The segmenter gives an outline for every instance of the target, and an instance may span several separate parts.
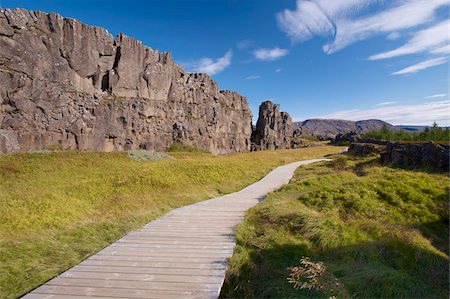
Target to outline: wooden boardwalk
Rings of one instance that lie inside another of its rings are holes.
[[[295,170],[298,166],[320,161],[326,159],[316,159],[293,163],[276,168],[261,180],[238,192],[173,210],[164,216],[125,236],[86,260],[22,297],[28,299],[59,298],[71,299],[107,297],[108,298],[217,298],[224,280],[227,264],[227,258],[232,255],[235,244],[234,229],[243,219],[247,210],[265,198],[268,193],[289,182]]]

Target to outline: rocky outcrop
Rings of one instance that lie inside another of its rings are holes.
[[[355,121],[342,120],[326,119],[309,119],[309,120],[294,123],[295,128],[300,128],[305,135],[312,135],[316,136],[321,139],[326,140],[335,138],[339,134],[344,134],[352,132],[359,134],[364,134],[373,131],[382,129],[384,125],[391,130],[399,130],[395,126],[380,120],[373,119],[369,120]]]
[[[356,142],[360,142],[361,140],[361,136],[357,133],[352,131],[352,132],[345,133],[341,133],[337,134],[335,138],[331,142],[332,145],[347,145]]]
[[[272,150],[279,149],[286,149],[291,148],[291,138],[293,135],[292,119],[287,112],[280,112],[280,107],[278,104],[274,104],[270,101],[264,101],[259,108],[259,115],[256,126],[252,134],[251,140],[252,142],[252,150],[263,150],[268,149]]]
[[[368,143],[353,143],[349,146],[348,153],[349,153],[356,156],[362,156],[362,157],[376,154],[380,154],[383,151],[384,147],[379,145]]]
[[[219,90],[218,84],[205,74],[189,74],[174,62],[170,53],[158,52],[133,39],[120,34],[114,39],[105,29],[88,26],[76,20],[64,18],[54,13],[49,14],[18,9],[0,9],[0,152],[7,152],[37,150],[53,147],[68,149],[115,151],[136,149],[165,150],[174,142],[203,148],[217,154],[250,150],[251,114],[246,98],[234,92]]]
[[[409,143],[389,142],[386,147],[386,152],[381,154],[381,162],[384,164],[393,164],[399,166],[411,168],[427,168],[447,171],[449,170],[450,148],[450,144],[438,144],[433,142],[423,143]]]

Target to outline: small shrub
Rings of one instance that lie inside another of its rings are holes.
[[[183,145],[179,143],[174,143],[169,147],[168,151],[171,152],[198,152],[207,153],[208,151],[204,149],[193,146],[187,145]]]
[[[19,167],[16,163],[12,162],[7,162],[9,163],[5,163],[2,165],[0,165],[0,175],[6,177],[10,177],[20,172],[20,168]]]
[[[314,135],[305,135],[303,136],[302,137],[302,138],[310,141],[320,141],[318,137]]]
[[[329,162],[329,166],[335,170],[335,171],[340,172],[338,171],[343,171],[347,169],[347,158],[341,156],[337,158],[332,161]]]
[[[329,294],[333,297],[337,296],[340,298],[345,298],[349,297],[347,291],[339,281],[332,273],[328,272],[325,266],[322,262],[314,262],[308,257],[303,257],[300,261],[300,266],[292,268],[288,282],[296,289],[301,289],[312,290],[322,292]]]
[[[63,145],[61,144],[51,144],[46,146],[46,150],[51,151],[59,151],[63,150]]]
[[[128,152],[128,156],[133,159],[139,161],[150,161],[167,160],[171,160],[175,159],[175,158],[165,153],[159,152],[154,152],[143,150],[136,150],[134,151],[130,151]]]

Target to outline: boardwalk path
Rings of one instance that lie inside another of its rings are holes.
[[[25,299],[58,298],[96,298],[100,297],[117,298],[218,298],[225,275],[228,257],[232,255],[235,244],[234,229],[243,219],[247,210],[259,202],[270,192],[289,182],[295,170],[298,166],[320,161],[324,159],[316,159],[293,163],[276,168],[261,180],[238,192],[176,209],[162,217],[127,235],[76,266],[72,268],[26,295]]]

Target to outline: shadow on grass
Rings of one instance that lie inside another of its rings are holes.
[[[417,224],[412,226],[412,227],[417,229],[421,231],[424,236],[431,241],[432,245],[440,250],[449,256],[449,221],[448,217],[445,217],[440,220],[442,221],[437,221],[426,223]]]
[[[277,246],[267,249],[251,248],[249,261],[241,265],[235,276],[228,275],[221,292],[220,298],[329,298],[334,292],[326,289],[310,290],[305,289],[299,290],[294,289],[287,279],[291,272],[291,267],[299,266],[299,260],[305,256],[310,257],[312,261],[323,262],[328,272],[333,274],[351,297],[366,298],[447,298],[449,290],[448,282],[449,276],[448,257],[423,249],[397,238],[386,238],[376,242],[369,242],[336,248],[322,251],[302,245],[287,245]]]

